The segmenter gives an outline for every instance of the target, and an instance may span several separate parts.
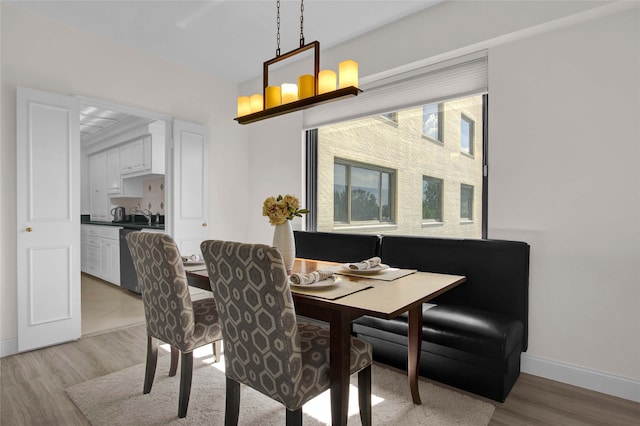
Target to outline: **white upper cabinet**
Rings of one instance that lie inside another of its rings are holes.
[[[156,121],[151,123],[140,124],[127,133],[127,139],[122,142],[123,137],[113,136],[93,143],[88,153],[89,162],[90,210],[92,220],[99,221],[107,221],[111,219],[109,209],[110,197],[133,197],[138,198],[143,196],[142,179],[151,176],[165,175],[165,148],[166,144],[165,125],[164,121]]]
[[[122,192],[121,188],[121,184],[120,155],[120,148],[114,148],[107,151],[106,156],[107,182],[107,191],[109,195],[118,195]]]
[[[109,216],[109,205],[107,191],[107,152],[100,152],[89,157],[89,176],[90,198],[90,210],[91,220],[103,221],[107,221]]]
[[[151,155],[151,144],[152,140],[151,136],[145,136],[125,144],[120,147],[121,167],[121,171],[122,175],[128,175],[144,173],[151,173],[152,166]]]
[[[146,129],[150,133],[128,141],[120,146],[120,166],[121,174],[126,177],[137,176],[149,174],[161,175],[165,174],[165,124],[161,122],[154,122],[147,125]]]

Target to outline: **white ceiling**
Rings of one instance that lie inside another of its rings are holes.
[[[48,17],[84,31],[118,42],[178,64],[239,83],[261,76],[263,62],[276,56],[276,0],[259,0],[157,1],[153,0],[139,1],[62,1],[54,0],[42,1],[18,0],[7,3]],[[323,50],[433,5],[443,0],[307,0],[304,4],[304,34],[306,43],[318,39]],[[281,0],[281,54],[299,47],[300,21],[300,0]]]

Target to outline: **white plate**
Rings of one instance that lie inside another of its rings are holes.
[[[205,263],[204,259],[194,260],[186,260],[183,256],[183,264],[188,266],[191,265],[198,265],[203,264]]]
[[[346,265],[342,265],[341,271],[350,273],[355,274],[363,274],[365,275],[370,274],[374,274],[378,273],[387,269],[389,269],[389,265],[384,264],[380,264],[376,266],[368,269],[363,270],[351,269]]]
[[[292,288],[293,287],[303,289],[313,289],[324,288],[332,286],[342,281],[340,277],[334,275],[327,279],[309,284],[305,285],[293,284],[290,280],[289,283]]]

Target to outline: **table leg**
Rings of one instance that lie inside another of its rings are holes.
[[[351,322],[348,316],[339,311],[332,312],[330,324],[330,386],[331,406],[332,426],[342,426],[347,424],[350,374],[350,340]]]
[[[408,326],[408,376],[411,393],[414,404],[420,405],[421,401],[419,392],[418,381],[419,363],[421,350],[422,336],[422,307],[420,305],[409,310]]]

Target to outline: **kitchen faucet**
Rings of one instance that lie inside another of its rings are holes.
[[[152,213],[151,211],[147,209],[143,209],[138,207],[131,209],[131,213],[133,213],[138,212],[143,214],[144,216],[148,221],[148,225],[151,226],[152,222]]]

